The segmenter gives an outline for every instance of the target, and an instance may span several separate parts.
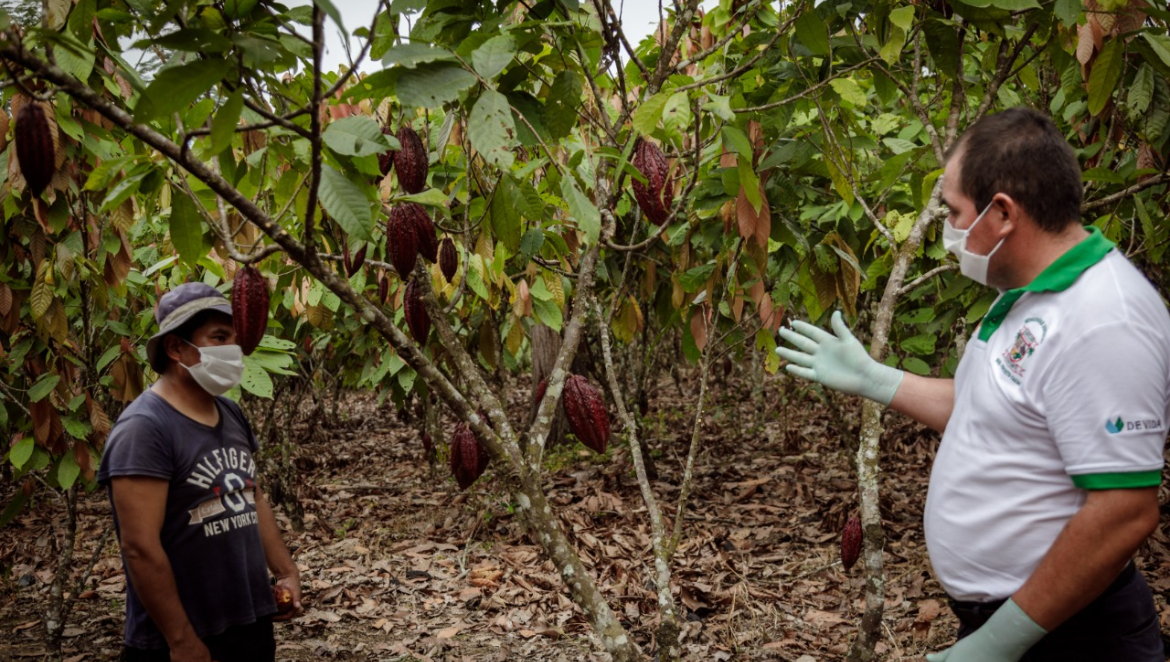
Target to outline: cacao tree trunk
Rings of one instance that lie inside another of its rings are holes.
[[[539,384],[550,376],[562,343],[560,334],[544,324],[538,324],[532,327],[530,340],[532,360],[532,383],[533,395],[537,392]],[[558,404],[546,443],[550,448],[562,442],[564,423],[563,408]],[[539,403],[534,397],[530,408],[529,425],[535,420]]]

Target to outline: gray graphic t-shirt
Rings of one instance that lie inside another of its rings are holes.
[[[98,481],[109,488],[112,477],[145,476],[169,480],[164,523],[159,536],[172,567],[180,599],[196,633],[202,638],[217,634],[232,626],[251,623],[276,611],[268,577],[255,506],[255,464],[252,457],[259,445],[237,404],[223,397],[216,398],[221,422],[212,428],[184,416],[153,391],[147,390],[128,406],[112,428],[98,474]],[[165,639],[146,611],[128,575],[125,643],[134,648],[157,649],[166,647]],[[117,509],[113,514],[120,538]]]

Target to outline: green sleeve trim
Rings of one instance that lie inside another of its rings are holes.
[[[1070,476],[1077,488],[1089,490],[1126,489],[1153,487],[1161,485],[1161,470],[1142,472],[1118,473],[1079,475]]]

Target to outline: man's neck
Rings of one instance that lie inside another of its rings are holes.
[[[217,424],[219,415],[215,402],[215,398],[190,379],[184,379],[174,373],[173,369],[163,374],[151,389],[177,410],[192,419],[210,426]]]
[[[1060,257],[1090,235],[1080,224],[1073,224],[1058,233],[1045,232],[1035,225],[1029,224],[1027,236],[1021,237],[1023,246],[1017,263],[1019,267],[1013,274],[1013,283],[1008,289],[1023,287],[1031,283]]]

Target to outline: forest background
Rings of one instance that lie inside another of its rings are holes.
[[[916,522],[934,437],[875,407],[783,379],[774,349],[777,326],[793,316],[819,323],[840,308],[876,357],[913,373],[948,376],[995,293],[962,278],[941,245],[940,164],[965,125],[1016,104],[1047,110],[1081,159],[1085,184],[1084,223],[1098,226],[1167,294],[1167,165],[1170,110],[1170,12],[1140,0],[991,0],[911,2],[681,2],[663,5],[659,30],[631,40],[609,0],[497,2],[386,0],[355,26],[328,0],[293,8],[265,0],[51,0],[13,6],[0,20],[4,110],[0,117],[0,439],[7,441],[0,478],[4,627],[17,635],[20,654],[99,659],[116,645],[120,572],[103,495],[93,480],[111,420],[153,380],[143,350],[159,294],[194,279],[228,290],[241,273],[263,280],[262,314],[242,320],[259,339],[238,392],[264,443],[263,475],[297,546],[317,608],[294,630],[290,651],[362,656],[366,648],[422,659],[469,655],[460,642],[514,655],[513,646],[622,660],[783,656],[911,659],[950,638]],[[834,557],[839,532],[854,513],[865,531],[860,565],[847,576]],[[326,33],[353,34],[345,66],[323,66]],[[1142,561],[1166,578],[1165,526],[1143,551]],[[373,615],[379,636],[332,628],[334,622]],[[466,497],[444,476],[449,463],[475,484]],[[387,597],[424,590],[438,596],[409,608]],[[577,413],[582,391],[602,397]],[[1169,584],[1155,581],[1163,614]]]

